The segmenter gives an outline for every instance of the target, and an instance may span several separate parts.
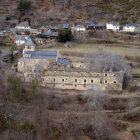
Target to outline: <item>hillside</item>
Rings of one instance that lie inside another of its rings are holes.
[[[140,17],[139,19],[140,13],[139,0],[87,0],[75,0],[77,1],[71,0],[31,0],[32,2],[32,6],[30,10],[25,13],[25,16],[22,16],[23,19],[27,17],[31,18],[32,24],[38,25],[47,21],[70,20],[68,21],[80,23],[85,19],[93,20],[95,22],[102,22],[113,21],[117,23],[122,24],[131,23],[131,22],[139,24],[140,22]],[[16,10],[18,2],[17,0],[13,0],[9,2],[9,0],[1,0],[0,3],[0,16],[2,16],[11,17],[12,19],[21,18],[20,13]]]

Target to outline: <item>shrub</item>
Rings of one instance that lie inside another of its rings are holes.
[[[19,125],[19,128],[22,132],[23,130],[26,131],[32,131],[35,127],[32,123],[26,120],[26,121],[22,123]]]
[[[67,41],[71,41],[73,37],[72,34],[71,30],[67,30],[65,31],[59,31],[58,36],[58,41],[61,42],[65,43]]]

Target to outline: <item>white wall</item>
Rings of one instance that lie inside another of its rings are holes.
[[[30,29],[30,26],[23,27],[19,26],[16,26],[16,28],[21,29]]]
[[[15,40],[15,42],[17,45],[21,45],[25,43],[27,41],[23,40]]]
[[[77,28],[77,31],[85,31],[85,28]]]
[[[113,24],[111,24],[107,23],[106,25],[106,29],[109,30],[115,30],[113,31],[119,30],[119,26],[113,26]]]
[[[136,27],[129,26],[127,27],[126,25],[124,28],[123,26],[123,31],[129,31],[134,32],[136,28]]]

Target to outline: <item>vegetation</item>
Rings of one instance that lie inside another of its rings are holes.
[[[17,8],[21,13],[25,13],[24,12],[29,10],[31,6],[31,1],[29,0],[30,1],[25,0],[27,1],[20,0],[18,4]]]
[[[24,32],[27,36],[28,34],[29,36],[30,32],[29,30],[25,30]]]
[[[59,31],[58,36],[58,41],[61,42],[65,43],[67,41],[71,41],[73,37],[72,34],[71,30],[67,30],[65,31]]]

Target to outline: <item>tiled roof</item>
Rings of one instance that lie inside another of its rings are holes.
[[[58,51],[25,51],[24,54],[28,54],[37,55],[57,55],[58,53]]]
[[[46,29],[46,27],[44,26],[41,27],[41,28],[38,29]]]
[[[38,33],[40,32],[36,29],[27,29],[31,32],[29,33]]]
[[[44,39],[40,38],[35,38],[34,41],[42,41]]]
[[[25,44],[26,45],[30,45],[28,46],[32,45],[36,45],[35,44],[31,38],[29,38]]]
[[[69,29],[69,26],[63,24],[63,28],[65,29]]]
[[[75,27],[80,28],[86,28],[82,25],[78,25]]]
[[[41,35],[45,35],[50,36],[52,32],[50,31],[48,31],[44,33]]]
[[[64,21],[61,23],[65,24],[69,24],[69,22],[68,21]]]
[[[25,27],[29,26],[29,25],[23,22],[18,25],[16,26],[21,27]]]
[[[100,23],[95,26],[102,27],[104,26],[105,28],[105,24],[101,23]]]
[[[70,63],[68,59],[60,58],[58,58],[57,62],[50,63],[52,64],[50,65],[54,65],[60,63],[61,63],[67,66],[71,64]]]
[[[64,64],[68,66],[70,63],[68,59],[60,58],[58,58],[58,63],[60,63]]]
[[[85,20],[84,23],[87,24],[91,23],[93,22],[89,20]]]
[[[52,36],[58,37],[56,36],[58,36],[58,32],[53,32],[49,35]]]
[[[132,23],[131,24],[127,24],[122,27],[136,27],[136,25]]]
[[[16,35],[16,38],[17,40],[22,39],[23,40],[28,39],[28,36],[26,35]]]
[[[37,55],[31,54],[30,60],[31,59],[56,59],[57,57],[57,55]]]
[[[93,22],[91,23],[89,23],[88,26],[93,26],[94,28],[95,24]]]

